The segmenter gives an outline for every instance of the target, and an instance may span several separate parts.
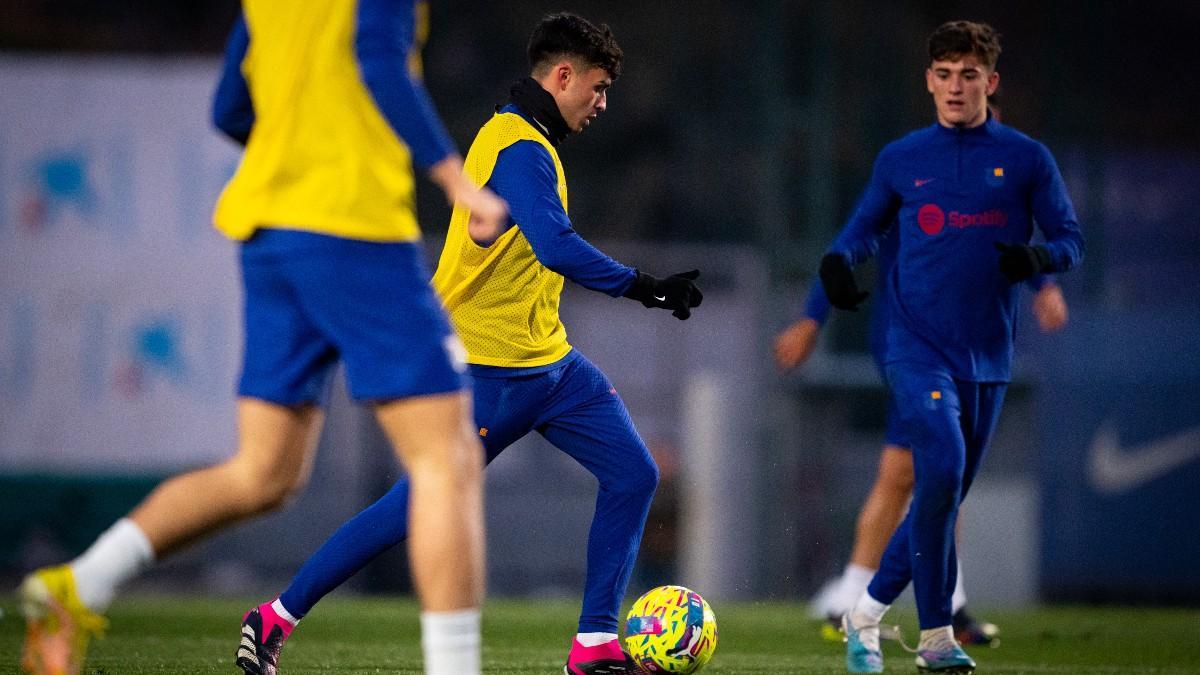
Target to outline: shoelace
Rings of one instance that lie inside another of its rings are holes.
[[[893,639],[889,637],[885,638],[885,631],[898,631],[900,626],[879,626],[880,634],[879,639]],[[842,626],[838,629],[842,634],[842,642],[848,642],[849,638],[846,628],[849,621],[847,618],[847,622],[842,624]],[[860,634],[864,627],[858,627],[854,630]]]
[[[916,654],[919,650],[910,646],[905,642],[901,626],[897,625],[883,625],[881,624],[879,628],[881,640],[896,641],[905,651]]]
[[[911,647],[904,639],[902,627],[898,625],[890,625],[888,626],[880,625],[880,638],[897,642],[903,650],[909,653],[916,654],[920,652],[919,645],[916,647]],[[961,646],[960,642],[953,640],[947,649],[957,646]]]

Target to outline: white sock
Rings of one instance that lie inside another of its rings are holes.
[[[284,606],[279,598],[276,598],[271,604],[273,611],[281,618],[288,622],[294,627],[298,624],[299,619],[295,618]]]
[[[598,632],[590,632],[588,633],[577,633],[576,640],[585,647],[594,647],[618,639],[618,635],[614,633]]]
[[[920,640],[918,646],[918,651],[943,651],[953,648],[957,643],[954,638],[951,625],[950,625],[920,631]]]
[[[840,615],[850,611],[858,599],[862,596],[877,570],[851,563],[846,566],[842,575],[837,596],[835,612]]]
[[[93,612],[103,613],[111,603],[119,587],[152,565],[154,561],[154,554],[149,540],[140,528],[130,519],[122,518],[105,531],[86,551],[69,564],[74,576],[77,590],[81,602]]]
[[[861,595],[849,614],[850,622],[855,628],[873,627],[879,624],[890,606],[882,603],[871,596],[868,592],[864,591]]]
[[[966,605],[967,601],[967,597],[965,591],[963,569],[960,558],[957,562],[957,571],[956,584],[952,596],[952,612],[956,613]]]
[[[480,632],[481,614],[477,608],[446,612],[421,612],[422,642],[426,675],[479,675],[481,671],[481,636]]]

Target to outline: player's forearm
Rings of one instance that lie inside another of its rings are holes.
[[[450,153],[428,168],[427,175],[434,184],[441,188],[447,200],[451,204],[461,200],[463,196],[476,188],[463,172],[463,159],[456,153]]]
[[[558,193],[558,180],[554,162],[547,150],[534,141],[519,141],[501,151],[487,185],[509,204],[511,215],[541,264],[586,288],[618,297],[628,289],[636,277],[636,271],[615,261],[585,241],[573,228]]]
[[[1050,268],[1042,271],[1058,273],[1065,272],[1077,266],[1082,260],[1084,252],[1084,241],[1077,224],[1071,222],[1072,228],[1065,228],[1056,236],[1048,236],[1045,245],[1050,254],[1051,260]]]
[[[616,261],[597,249],[577,234],[570,226],[565,213],[555,213],[553,209],[533,209],[530,220],[518,224],[541,264],[585,288],[618,297],[630,287],[637,275],[635,270]]]
[[[255,120],[255,113],[247,84],[241,72],[241,65],[248,47],[248,31],[243,17],[239,16],[227,42],[221,77],[213,97],[212,124],[226,135],[243,146],[247,143]]]
[[[843,254],[853,266],[873,257],[895,218],[895,209],[892,202],[885,193],[879,192],[877,188],[870,188],[860,201],[851,217],[835,239],[827,252]]]
[[[408,52],[413,40],[412,32],[411,2],[407,8],[410,16],[397,18],[390,15],[396,11],[392,4],[371,0],[362,0],[359,4],[358,30],[355,37],[355,52],[363,82],[384,118],[409,148],[415,164],[427,170],[454,152],[454,146],[423,85],[411,76],[407,68]]]
[[[1050,265],[1042,272],[1064,272],[1078,265],[1082,260],[1085,246],[1081,229],[1064,180],[1051,153],[1044,146],[1040,146],[1038,181],[1033,194],[1032,213],[1045,238],[1044,246],[1050,255]]]

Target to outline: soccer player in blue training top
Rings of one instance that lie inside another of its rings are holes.
[[[564,670],[569,675],[636,672],[636,666],[618,645],[618,614],[638,549],[646,516],[657,485],[658,470],[611,382],[569,343],[557,309],[565,279],[612,296],[625,296],[686,319],[703,298],[694,284],[698,271],[658,279],[616,262],[578,236],[569,219],[566,180],[556,147],[572,133],[581,133],[607,106],[607,90],[620,73],[623,55],[610,30],[567,12],[544,17],[534,30],[527,48],[532,75],[513,84],[510,101],[481,128],[467,155],[465,171],[473,184],[490,187],[511,206],[509,228],[490,245],[479,245],[467,232],[470,208],[456,205],[433,284],[465,344],[473,383],[475,418],[488,463],[518,439],[535,430],[597,477],[599,489],[587,547],[587,572],[580,621]],[[402,477],[388,493],[340,528],[300,570],[288,588],[275,600],[259,606],[258,611],[281,629],[280,640],[271,646],[276,654],[292,628],[319,600],[379,554],[408,536],[410,480]]]
[[[411,562],[419,597],[426,673],[448,675],[480,673],[480,607],[483,591],[482,466],[479,443],[470,425],[471,403],[464,383],[460,344],[427,280],[414,208],[414,159],[459,207],[477,217],[471,228],[480,239],[497,235],[507,213],[503,200],[463,178],[462,164],[418,79],[409,73],[418,13],[410,0],[295,3],[247,0],[230,40],[214,107],[215,125],[246,147],[241,163],[217,204],[214,220],[219,231],[239,242],[245,295],[245,346],[237,406],[238,450],[228,461],[167,480],[71,563],[31,573],[19,591],[30,626],[23,667],[36,674],[78,671],[89,636],[104,630],[103,614],[119,586],[156,560],[223,526],[277,508],[307,480],[322,418],[321,406],[328,374],[339,358],[345,362],[350,394],[373,405],[379,422],[409,471],[413,486]],[[282,639],[255,611],[247,617],[236,663],[248,672],[275,673],[273,655],[254,646]]]
[[[897,228],[896,260],[888,277],[889,313],[885,347],[886,376],[904,437],[911,447],[915,479],[911,508],[886,547],[879,571],[843,622],[847,637],[846,665],[851,672],[883,672],[878,628],[885,611],[912,580],[922,629],[916,662],[921,671],[969,673],[975,665],[953,638],[951,599],[956,574],[954,530],[959,505],[977,472],[998,416],[1011,368],[1018,283],[1038,273],[1064,272],[1080,262],[1084,243],[1065,186],[1051,154],[1044,146],[990,117],[986,100],[1000,82],[995,67],[1000,51],[998,34],[988,25],[957,20],[938,27],[930,37],[926,81],[936,109],[937,122],[888,145],[879,153],[867,190],[847,224],[820,263],[820,278],[833,307],[853,311],[867,296],[856,285],[852,266],[873,254],[881,233]],[[1045,236],[1045,244],[1030,245],[1035,220]]]
[[[885,444],[881,452],[878,473],[858,516],[850,559],[842,574],[825,585],[812,603],[813,616],[823,619],[822,635],[840,642],[843,637],[839,631],[843,616],[861,596],[878,567],[887,543],[907,510],[914,480],[911,450],[902,436],[894,404],[889,401],[885,431]],[[802,316],[778,335],[774,349],[777,366],[783,371],[792,370],[807,361],[816,347],[821,329],[831,309],[823,287],[818,280],[811,285]],[[870,351],[878,371],[886,384],[884,357],[888,310],[888,279],[895,256],[898,229],[892,226],[880,241],[875,257],[877,266],[874,307],[870,320],[869,339]],[[1060,331],[1067,322],[1067,306],[1061,289],[1051,276],[1037,274],[1027,281],[1034,291],[1033,312],[1040,329],[1046,333]],[[960,560],[952,600],[952,621],[956,639],[963,644],[994,644],[999,630],[992,624],[975,620],[966,608],[967,600]]]

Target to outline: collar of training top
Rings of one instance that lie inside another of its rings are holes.
[[[570,134],[571,130],[562,116],[555,100],[536,80],[526,77],[514,83],[510,90],[510,101],[537,124],[535,124],[551,144],[556,147]]]

